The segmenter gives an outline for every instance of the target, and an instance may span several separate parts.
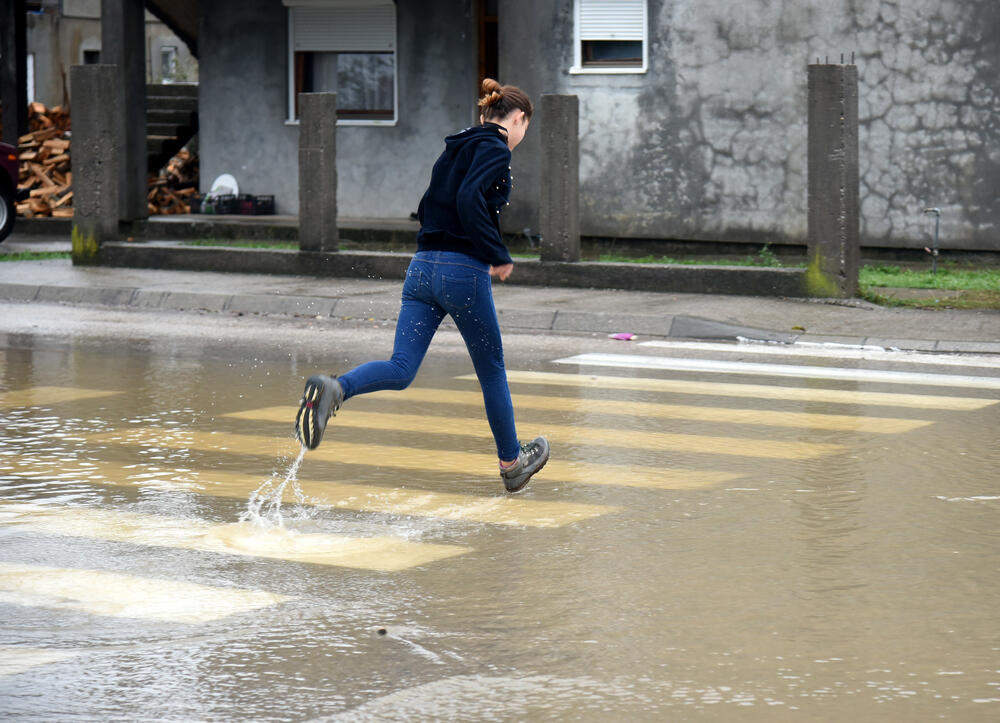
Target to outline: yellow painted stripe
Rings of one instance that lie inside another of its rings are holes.
[[[81,654],[77,651],[25,647],[13,645],[0,645],[0,677],[4,677],[18,674],[32,668],[68,659]]]
[[[907,432],[930,425],[932,421],[924,420],[816,413],[661,404],[653,402],[610,400],[574,397],[562,397],[512,394],[512,400],[517,412],[526,410],[561,411],[589,417],[597,414],[770,426],[798,429],[814,429],[891,434]],[[469,405],[483,410],[482,393],[473,391],[411,388],[401,392],[383,392],[372,394],[372,398],[395,398],[402,401],[436,404]],[[267,420],[287,423],[294,418],[295,409],[286,407],[270,407],[222,415],[235,418]],[[339,415],[333,424],[342,424]]]
[[[547,372],[507,371],[508,382],[514,383],[606,389],[622,389],[663,393],[686,394],[810,402],[838,403],[871,406],[892,406],[910,408],[950,410],[974,410],[997,404],[999,400],[980,398],[914,394],[867,392],[845,390],[746,384],[701,382],[671,379],[637,378],[582,374],[567,374]],[[456,378],[466,380],[475,380],[475,375],[464,375]]]
[[[306,458],[331,462],[436,472],[452,477],[489,474],[499,484],[496,456],[469,452],[339,442],[329,429],[321,447],[308,453]],[[669,489],[687,489],[700,488],[736,479],[743,475],[718,471],[603,464],[590,462],[560,460],[555,456],[532,482],[564,482]],[[145,428],[89,435],[91,441],[173,448],[180,446],[192,450],[260,454],[268,450],[289,455],[297,454],[298,445],[294,440],[254,435],[215,434],[196,431],[187,433],[185,441],[179,445],[164,441],[169,430]]]
[[[468,548],[452,545],[410,542],[396,537],[359,538],[333,534],[302,534],[279,528],[263,530],[248,523],[214,524],[199,520],[174,518],[117,511],[82,508],[44,508],[32,505],[0,504],[0,519],[3,523],[44,533],[101,539],[144,545],[167,547],[381,571],[397,571],[463,554]]]
[[[121,393],[116,391],[48,386],[39,386],[18,390],[0,391],[0,405],[7,407],[18,407],[37,406],[112,396]]]
[[[619,511],[617,507],[556,501],[540,501],[504,494],[498,477],[485,486],[483,496],[436,492],[409,488],[392,488],[299,478],[299,485],[311,505],[393,515],[403,515],[511,526],[553,528]],[[246,500],[267,478],[208,470],[180,473],[160,468],[155,471],[133,465],[127,468],[103,461],[78,468],[79,480],[147,489],[184,490],[220,497]],[[40,465],[36,461],[9,457],[0,459],[0,472],[27,478],[35,478],[59,474],[64,480],[72,468]]]
[[[638,430],[597,428],[582,426],[559,425],[546,423],[539,428],[550,442],[586,444],[658,451],[673,451],[781,459],[808,459],[839,451],[843,447],[833,444],[653,432]],[[431,432],[491,439],[492,434],[484,419],[377,413],[347,410],[330,423],[336,427],[358,428],[426,433]],[[239,417],[281,422],[287,422],[290,408],[273,407],[239,413]],[[636,410],[636,416],[643,416],[641,403],[618,403]],[[577,402],[582,413],[587,403],[577,400],[552,399],[556,402]],[[443,392],[442,396],[447,396],[454,393]]]
[[[237,613],[248,612],[286,601],[289,597],[261,591],[230,588],[221,588],[179,581],[146,578],[103,571],[60,568],[18,564],[0,563],[0,601],[16,605],[83,612],[105,616],[186,623],[196,623],[220,619]]]

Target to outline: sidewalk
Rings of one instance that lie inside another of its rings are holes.
[[[510,331],[531,332],[634,333],[640,337],[733,340],[740,337],[786,343],[800,342],[831,343],[938,352],[1000,354],[1000,312],[985,310],[929,310],[886,308],[855,300],[843,301],[518,286],[494,282],[495,300],[502,327]],[[68,260],[0,262],[0,300],[153,310],[198,310],[218,313],[311,316],[339,319],[395,319],[398,310],[401,281],[95,267],[74,267]],[[13,235],[0,250],[68,250],[68,243],[59,239]]]

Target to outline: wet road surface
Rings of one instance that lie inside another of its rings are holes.
[[[729,719],[995,720],[1000,714],[1000,580],[997,576],[1000,499],[1000,367],[992,360],[800,354],[679,344],[644,346],[578,338],[539,341],[508,335],[508,366],[520,436],[548,435],[554,456],[522,495],[503,494],[480,394],[456,333],[442,332],[413,387],[349,400],[318,450],[302,455],[290,435],[301,380],[316,369],[318,354],[252,357],[225,344],[203,354],[163,339],[64,339],[49,343],[9,334],[0,354],[0,715],[16,720],[292,720]],[[337,362],[358,363],[379,352],[365,343]],[[389,331],[366,330],[384,346]]]

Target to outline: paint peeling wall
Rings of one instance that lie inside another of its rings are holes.
[[[586,235],[715,240],[802,242],[806,236],[806,65],[817,60],[839,62],[841,53],[854,53],[859,70],[862,244],[919,248],[927,243],[934,222],[920,212],[927,206],[941,207],[943,248],[1000,249],[1000,5],[994,0],[750,0],[649,0],[649,70],[639,75],[573,75],[573,4],[571,0],[500,0],[501,80],[522,85],[531,93],[575,93],[580,99],[582,232]],[[537,135],[531,133],[513,160],[520,187],[504,221],[510,230],[537,226],[538,156]]]

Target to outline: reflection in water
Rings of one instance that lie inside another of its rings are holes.
[[[263,440],[286,444],[294,408],[281,423],[262,414],[231,414],[292,405],[300,389],[295,365],[186,358],[162,341],[153,354],[135,346],[119,356],[6,350],[0,359],[0,567],[63,570],[76,581],[46,608],[0,595],[0,656],[15,661],[0,669],[0,713],[21,720],[128,718],[297,720],[494,719],[657,719],[697,716],[770,721],[783,709],[811,718],[994,720],[1000,699],[996,662],[1000,582],[996,579],[999,404],[974,409],[908,408],[789,398],[711,394],[710,378],[698,393],[527,385],[514,390],[542,402],[518,413],[519,426],[544,434],[548,425],[567,436],[552,453],[587,474],[610,465],[666,480],[668,470],[692,469],[691,478],[728,481],[641,489],[598,478],[581,485],[542,474],[524,495],[507,499],[481,470],[402,469],[370,458],[339,462],[304,453],[277,459]],[[326,444],[477,452],[490,443],[471,429],[482,420],[466,365],[426,364],[418,384],[455,393],[434,403],[400,397],[350,400]],[[105,611],[140,588],[121,581],[154,579],[168,590],[255,591],[281,602],[200,622],[167,624],[150,616],[110,617],[72,597],[103,584]],[[115,393],[8,405],[2,391],[44,386]],[[889,432],[859,431],[890,417],[925,421]],[[428,424],[381,428],[393,415],[422,415]],[[867,418],[857,430],[838,421],[849,415]],[[575,404],[543,404],[547,398],[573,396]],[[469,419],[445,429],[434,418]],[[319,489],[340,502],[316,504]],[[198,445],[206,434],[231,443]],[[641,402],[633,416],[621,403]]]

